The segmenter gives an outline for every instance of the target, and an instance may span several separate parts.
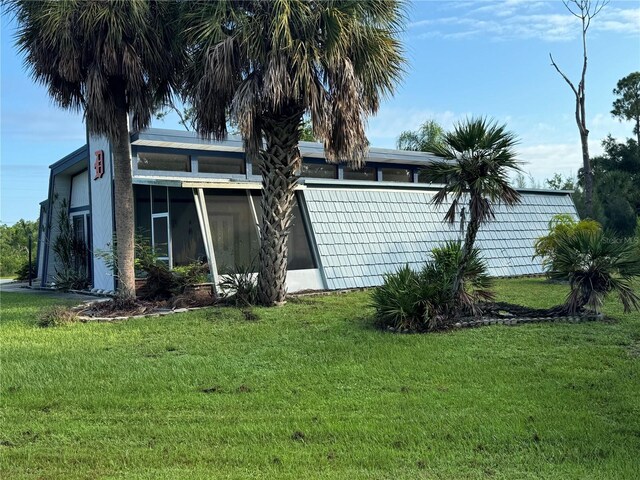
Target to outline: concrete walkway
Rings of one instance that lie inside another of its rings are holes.
[[[19,293],[29,295],[33,295],[48,296],[52,298],[58,298],[74,300],[81,302],[89,300],[98,300],[99,298],[94,296],[75,293],[57,291],[55,290],[32,289],[28,287],[28,282],[20,282],[4,279],[0,279],[0,293]]]

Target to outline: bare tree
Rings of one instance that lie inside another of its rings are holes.
[[[579,83],[577,87],[560,69],[550,53],[551,64],[562,77],[569,86],[573,92],[575,97],[575,119],[580,134],[583,160],[583,173],[585,192],[585,205],[587,216],[591,217],[593,214],[593,186],[594,182],[593,173],[590,160],[588,142],[589,131],[586,125],[585,96],[585,83],[587,67],[587,54],[586,37],[591,21],[607,4],[609,0],[597,0],[593,2],[590,0],[562,0],[569,13],[581,20],[582,29],[583,65]]]

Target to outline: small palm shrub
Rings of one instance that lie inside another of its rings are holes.
[[[632,284],[634,278],[640,276],[640,256],[633,242],[606,237],[601,230],[595,231],[580,230],[571,234],[563,233],[558,236],[553,263],[549,272],[551,278],[570,282],[570,291],[564,304],[570,313],[582,312],[586,307],[598,314],[608,293],[616,292],[625,312],[640,308],[640,298]]]
[[[258,299],[258,292],[257,281],[255,273],[256,270],[252,263],[247,266],[237,265],[227,273],[220,277],[219,286],[224,298],[225,302],[240,307],[247,307],[255,305]]]
[[[429,331],[447,328],[453,321],[457,312],[466,310],[475,313],[477,302],[494,298],[490,290],[492,281],[486,272],[486,264],[481,260],[479,249],[473,249],[463,275],[464,293],[458,300],[462,299],[466,302],[461,309],[453,294],[453,286],[462,254],[460,242],[448,242],[442,246],[432,250],[433,259],[425,264],[421,271],[414,271],[407,265],[394,272],[385,275],[383,284],[373,290],[371,298],[378,320],[394,329],[416,331]]]
[[[482,259],[480,250],[477,248],[473,248],[470,253],[468,260],[464,267],[461,278],[463,288],[459,293],[457,300],[457,307],[464,313],[478,314],[477,303],[485,301],[491,301],[495,298],[492,290],[493,284],[493,280],[487,273],[487,265]],[[432,252],[435,265],[442,265],[445,271],[454,274],[462,261],[463,253],[462,243],[458,241],[448,241],[443,246],[434,248]]]
[[[538,257],[542,258],[543,267],[548,269],[553,267],[559,240],[561,236],[571,236],[579,232],[597,232],[602,230],[601,226],[597,221],[589,219],[577,221],[573,216],[566,214],[553,215],[549,223],[549,233],[545,236],[539,238],[534,245],[534,254],[533,259]]]

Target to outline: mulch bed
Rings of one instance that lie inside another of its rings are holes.
[[[187,311],[188,309],[201,308],[218,304],[218,300],[214,296],[207,292],[194,292],[189,294],[179,295],[166,300],[161,299],[157,300],[139,299],[127,301],[116,298],[100,301],[96,301],[77,307],[76,312],[82,320],[110,320],[123,319],[140,316],[157,315],[164,315],[170,313],[177,313]]]
[[[460,317],[454,324],[454,328],[474,327],[479,326],[496,324],[513,325],[524,323],[561,321],[578,322],[600,320],[604,318],[602,314],[598,314],[585,310],[574,313],[569,313],[565,306],[557,306],[546,309],[541,309],[531,308],[503,302],[494,302],[492,303],[481,303],[479,307],[481,311],[480,315],[469,317]]]

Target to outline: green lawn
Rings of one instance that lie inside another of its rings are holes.
[[[367,292],[294,300],[281,309],[257,309],[258,321],[246,321],[239,310],[209,309],[192,313],[107,324],[84,324],[44,329],[35,326],[37,311],[53,300],[22,294],[3,294],[0,330],[1,375],[0,478],[157,478],[413,479],[538,478],[579,479],[635,479],[640,475],[640,314],[624,315],[613,302],[606,307],[615,322],[497,326],[426,335],[394,335],[373,329]],[[561,302],[566,288],[538,280],[525,279],[499,281],[499,299],[542,307]]]

